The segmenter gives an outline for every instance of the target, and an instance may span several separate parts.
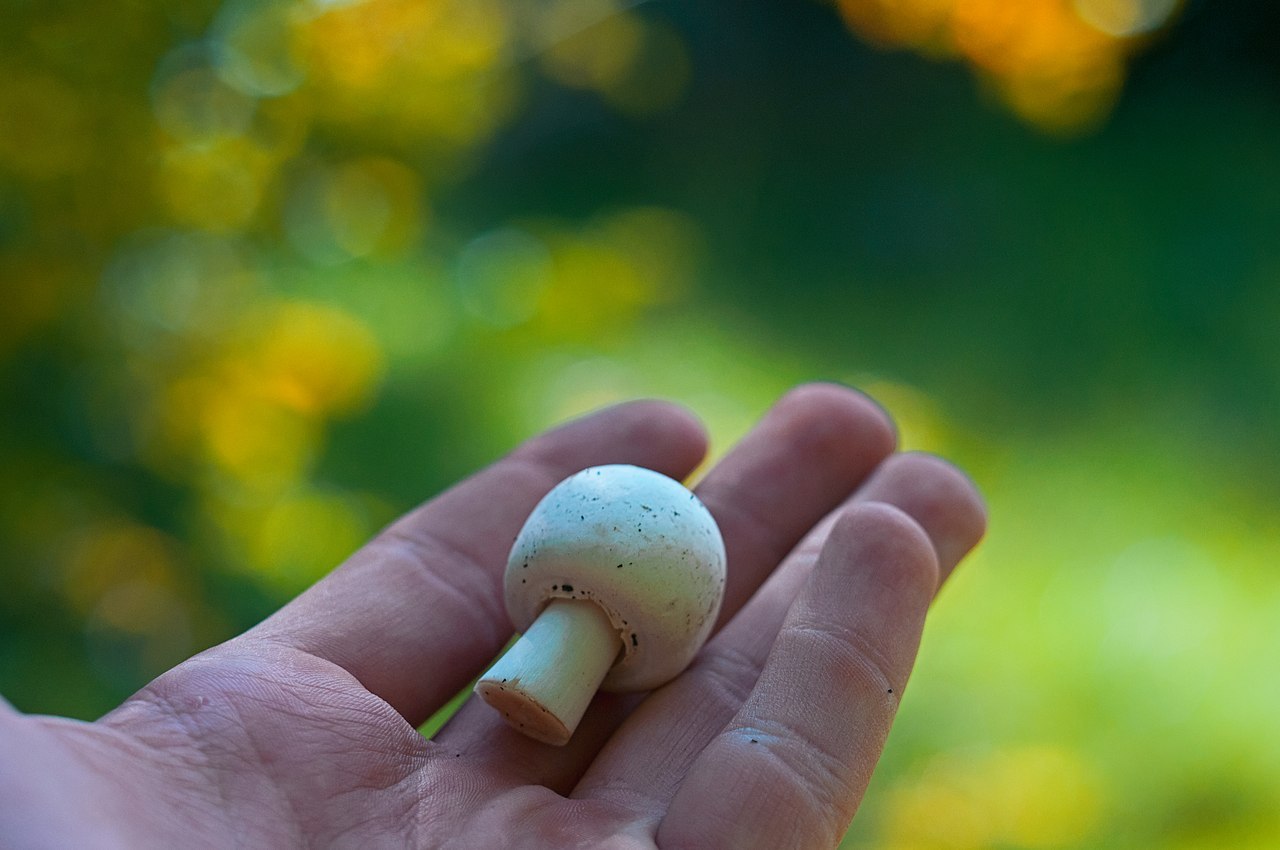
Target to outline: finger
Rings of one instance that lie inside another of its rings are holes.
[[[508,551],[521,525],[539,499],[559,481],[581,468],[606,463],[628,463],[652,468],[678,479],[688,475],[705,451],[705,435],[696,420],[679,408],[660,402],[631,402],[587,416],[533,439],[508,456],[400,519],[329,575],[244,637],[282,643],[340,665],[416,726],[464,686],[499,651],[512,632],[500,587]]]
[[[696,492],[718,522],[726,547],[729,569],[721,621],[736,612],[793,546],[823,516],[845,499],[892,449],[895,437],[891,423],[880,408],[858,392],[834,385],[818,384],[799,387],[782,398],[744,439],[708,474]],[[557,750],[532,741],[512,731],[486,706],[471,700],[436,737],[443,745],[480,762],[502,785],[539,784],[565,791],[572,788],[597,752],[638,700],[633,696],[601,695],[591,706],[567,747]]]
[[[896,434],[892,421],[877,404],[859,392],[835,384],[810,384],[799,387],[782,398],[756,428],[697,487],[698,494],[717,520],[725,539],[729,570],[717,630],[730,620],[814,524],[850,495],[895,448]]]
[[[658,831],[659,845],[708,848],[835,848],[849,825],[880,754],[917,651],[925,615],[940,578],[936,552],[919,524],[897,508],[875,502],[852,507],[837,520],[815,567],[785,621],[756,686],[729,725],[714,738],[692,766]]]
[[[756,681],[787,613],[843,509],[828,515],[788,557],[736,618],[707,645],[683,676],[649,697],[610,740],[574,792],[574,797],[608,799],[630,806],[643,818],[656,819],[664,812],[695,758],[735,714]],[[939,561],[940,577],[943,581],[985,532],[986,514],[980,496],[966,477],[951,464],[930,455],[909,452],[886,459],[849,503],[885,502],[913,517],[926,532]]]

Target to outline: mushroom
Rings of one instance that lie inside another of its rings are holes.
[[[533,510],[512,547],[504,577],[506,609],[521,637],[479,680],[474,691],[521,733],[546,743],[563,746],[570,739],[595,691],[630,692],[650,690],[679,675],[704,643],[719,611],[725,586],[725,549],[718,527],[703,503],[679,482],[657,472],[629,465],[607,465],[585,469],[556,485]]]

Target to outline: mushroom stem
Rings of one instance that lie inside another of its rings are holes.
[[[524,734],[546,743],[562,746],[569,740],[597,689],[622,649],[621,639],[603,610],[593,602],[585,600],[552,599],[518,640],[478,681],[474,691],[505,718],[507,723]]]

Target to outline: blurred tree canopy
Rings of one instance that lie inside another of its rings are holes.
[[[93,4],[8,0],[0,11],[0,574],[0,691],[20,709],[95,717],[171,664],[250,625],[335,565],[385,522],[546,425],[603,403],[649,393],[685,401],[707,419],[720,452],[789,384],[819,377],[863,386],[900,417],[905,446],[947,452],[968,467],[993,504],[992,540],[941,599],[912,694],[849,846],[908,848],[1051,847],[1273,847],[1280,838],[1280,686],[1253,666],[1279,650],[1280,460],[1280,7],[1262,0],[877,0],[702,2],[595,0],[290,0]]]

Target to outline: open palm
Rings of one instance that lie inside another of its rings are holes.
[[[511,636],[500,590],[506,552],[533,504],[557,481],[588,465],[630,462],[682,479],[701,461],[706,438],[687,413],[660,402],[620,405],[549,432],[401,519],[335,571],[257,628],[177,666],[95,724],[20,715],[0,702],[0,844],[7,847],[353,847],[822,848],[837,845],[865,791],[914,660],[927,607],[943,578],[981,537],[985,521],[982,503],[964,476],[936,457],[894,453],[893,428],[879,408],[851,390],[814,384],[789,393],[696,488],[723,530],[730,572],[718,630],[685,674],[650,695],[598,695],[569,745],[557,749],[520,736],[479,700],[471,699],[432,741],[415,729],[484,668]]]

